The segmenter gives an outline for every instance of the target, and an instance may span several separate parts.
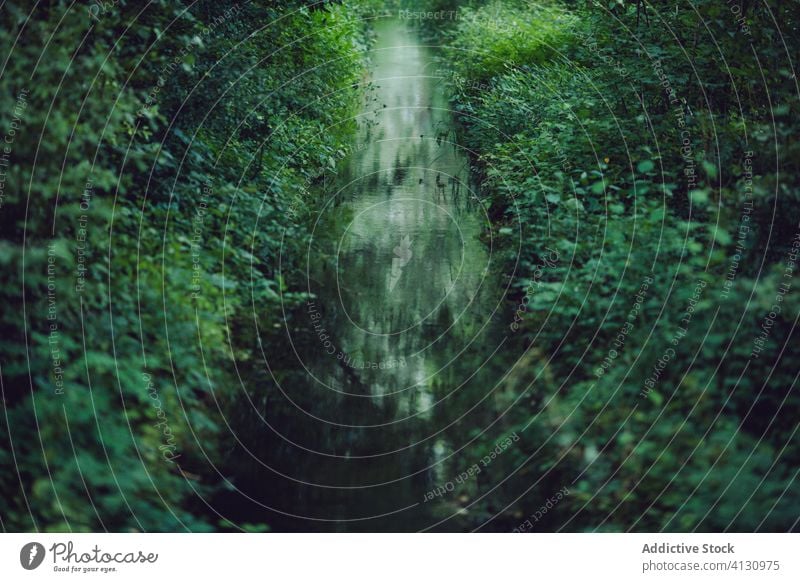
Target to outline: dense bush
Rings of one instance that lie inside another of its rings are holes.
[[[76,6],[66,1],[4,3],[0,40],[6,59],[0,89],[3,132],[14,132],[6,150],[0,213],[3,311],[0,321],[2,392],[6,413],[0,421],[0,513],[4,530],[193,530],[223,527],[203,503],[222,484],[224,414],[242,382],[257,377],[266,391],[270,378],[255,360],[258,345],[282,346],[276,324],[301,296],[285,286],[277,265],[282,251],[284,272],[291,272],[306,234],[302,208],[310,201],[309,187],[343,155],[351,127],[346,123],[360,80],[361,23],[339,4],[264,1],[230,4],[207,1],[176,3],[157,0],[144,6],[130,1]]]
[[[511,530],[539,511],[531,530],[785,530],[798,527],[796,344],[800,158],[797,84],[790,64],[800,45],[798,3],[642,2],[529,3],[519,0],[461,3],[431,0],[423,6],[458,13],[451,21],[421,22],[447,44],[440,72],[447,79],[461,134],[491,216],[493,252],[510,287],[504,354],[524,353],[491,396],[494,409],[462,420],[458,433],[471,439],[457,461],[465,466],[490,456],[502,438],[514,440],[445,512],[456,509],[452,527]],[[0,419],[0,517],[4,531],[266,529],[248,506],[231,522],[217,515],[234,474],[252,489],[262,488],[265,472],[232,441],[243,427],[242,406],[264,411],[281,378],[311,399],[284,335],[304,297],[298,282],[316,184],[346,156],[367,36],[357,16],[417,3],[261,1],[251,2],[110,2],[79,6],[58,1],[3,3],[0,139],[0,300],[0,384],[5,410]],[[436,410],[439,421],[460,419],[469,402],[466,389]],[[288,402],[268,406],[292,430],[304,430]],[[322,442],[327,427],[315,425],[307,441]],[[455,374],[438,378],[436,389],[447,393]],[[263,450],[278,438],[263,431],[256,435]],[[274,495],[297,500],[291,482]]]
[[[800,215],[798,162],[798,94],[789,59],[798,53],[800,11],[796,3],[748,3],[736,13],[725,3],[701,0],[680,7],[667,3],[557,3],[491,2],[476,8],[463,7],[453,25],[440,31],[449,45],[443,69],[451,82],[463,143],[468,145],[499,235],[506,238],[506,273],[513,278],[513,304],[527,304],[512,326],[515,339],[530,348],[515,370],[515,394],[531,391],[531,405],[512,409],[519,429],[535,419],[527,438],[528,453],[534,453],[510,500],[526,491],[532,475],[545,479],[521,497],[513,513],[492,523],[507,530],[565,484],[574,491],[535,528],[669,530],[784,530],[795,527],[800,491],[794,474],[800,451],[795,433],[800,402],[795,387],[798,351],[792,335],[799,311],[795,257]],[[550,427],[542,444],[535,428]]]

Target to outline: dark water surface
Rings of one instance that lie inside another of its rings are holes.
[[[305,332],[304,347],[292,339],[292,352],[305,369],[301,380],[290,378],[280,384],[281,396],[266,401],[258,435],[246,442],[255,459],[234,484],[253,499],[237,518],[263,519],[277,530],[370,531],[420,530],[449,517],[443,529],[460,529],[464,514],[464,490],[476,486],[481,476],[472,476],[460,492],[430,498],[430,491],[456,478],[468,466],[458,449],[495,417],[493,387],[498,378],[486,363],[502,342],[492,335],[503,291],[490,275],[491,245],[478,239],[489,223],[483,207],[471,194],[467,158],[455,143],[445,84],[437,69],[434,49],[424,46],[412,28],[398,20],[376,23],[377,42],[371,52],[371,79],[375,86],[358,118],[359,130],[353,153],[339,164],[336,178],[326,184],[307,257],[308,279],[300,283],[314,296],[293,324]]]

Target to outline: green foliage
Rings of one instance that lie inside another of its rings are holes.
[[[210,2],[174,3],[157,0],[146,6],[121,1],[97,11],[58,0],[32,10],[32,2],[5,3],[0,42],[8,59],[0,93],[3,131],[21,117],[11,149],[0,211],[3,310],[0,325],[2,392],[7,414],[0,421],[0,513],[4,530],[202,530],[238,527],[229,523],[218,524],[203,502],[217,491],[225,465],[224,418],[240,385],[258,374],[264,390],[272,388],[253,356],[253,345],[282,345],[276,325],[303,295],[285,287],[277,264],[283,255],[282,273],[291,273],[308,232],[299,207],[313,204],[311,185],[341,155],[352,127],[342,122],[354,106],[361,69],[358,51],[365,38],[359,22],[344,6],[265,1],[231,4]]]
[[[517,338],[532,356],[510,374],[507,387],[517,394],[533,391],[531,405],[514,407],[512,425],[522,428],[535,419],[523,438],[530,453],[538,451],[528,470],[544,480],[524,495],[504,527],[510,529],[554,491],[576,479],[574,495],[537,527],[570,529],[785,530],[793,527],[800,495],[793,468],[800,454],[795,432],[800,400],[794,387],[798,352],[790,334],[799,309],[796,272],[786,266],[797,229],[800,153],[790,136],[800,131],[794,82],[784,63],[798,48],[798,5],[784,2],[775,11],[789,49],[774,41],[778,32],[766,6],[749,7],[746,33],[723,3],[699,0],[690,9],[663,2],[565,5],[493,2],[464,12],[470,16],[444,32],[448,39],[446,57],[463,143],[468,144],[499,234],[522,232],[522,238],[501,235],[514,303],[527,302]],[[778,295],[782,304],[760,358],[753,355],[754,342]],[[666,352],[670,360],[651,385],[646,384]],[[556,251],[559,260],[532,275]],[[766,83],[758,67],[771,67]],[[781,283],[792,288],[783,296]]]
[[[556,50],[568,40],[567,35],[574,22],[574,17],[564,10],[549,9],[546,18],[527,18],[527,2],[494,0],[478,9],[467,7],[461,8],[458,13],[456,34],[448,49],[462,53],[461,58],[453,61],[458,73],[470,81],[487,79],[518,66],[547,61],[555,56]]]

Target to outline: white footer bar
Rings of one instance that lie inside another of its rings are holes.
[[[457,582],[511,580],[663,580],[770,580],[800,580],[800,536],[794,534],[341,534],[0,534],[0,580],[46,580],[53,579],[130,581],[181,579],[213,580],[216,575],[224,577],[224,582],[244,580],[323,580],[327,582],[389,581],[422,582],[429,580]]]

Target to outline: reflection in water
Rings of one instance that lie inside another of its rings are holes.
[[[481,381],[488,369],[480,369],[498,343],[490,341],[491,320],[502,293],[487,278],[491,258],[486,245],[478,239],[488,221],[481,205],[470,194],[467,159],[452,142],[451,116],[442,80],[436,76],[433,55],[401,21],[377,23],[378,43],[372,53],[372,75],[377,91],[359,117],[359,135],[354,154],[340,164],[338,177],[325,185],[308,254],[308,281],[291,282],[293,287],[305,287],[312,296],[296,324],[310,340],[291,339],[304,370],[303,381],[282,381],[280,394],[262,402],[264,421],[258,420],[261,436],[247,439],[254,457],[236,484],[244,492],[271,509],[262,518],[279,529],[314,530],[415,530],[459,509],[453,499],[424,500],[426,492],[462,471],[452,452],[463,445],[471,426],[484,427],[493,413],[487,393],[495,382]],[[243,516],[252,518],[255,505]]]

